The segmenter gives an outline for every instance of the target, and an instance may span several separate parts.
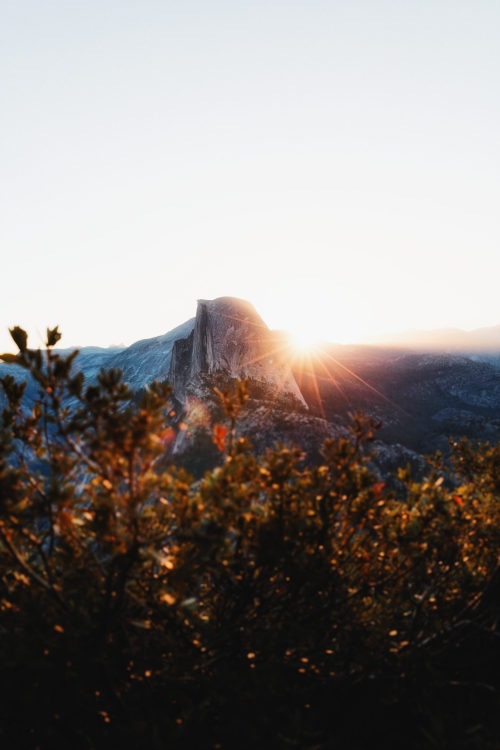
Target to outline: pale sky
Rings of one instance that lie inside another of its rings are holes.
[[[175,0],[0,0],[1,139],[0,154],[1,349],[12,349],[6,328],[17,323],[29,329],[37,346],[47,325],[60,324],[66,345],[113,345],[161,334],[195,314],[196,299],[232,294],[252,301],[271,328],[312,329],[316,336],[341,342],[406,328],[473,327],[500,324],[500,3],[496,0]]]

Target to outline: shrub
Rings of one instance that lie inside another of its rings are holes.
[[[54,350],[59,330],[48,330],[46,352],[29,349],[25,332],[16,327],[11,332],[20,352],[2,358],[25,369],[39,386],[38,398],[29,414],[23,406],[23,385],[9,375],[0,379],[6,398],[0,432],[0,650],[7,695],[0,709],[3,743],[13,747],[107,747],[111,741],[134,747],[306,747],[359,746],[379,735],[387,745],[417,747],[454,741],[468,731],[468,744],[485,746],[496,733],[497,657],[499,515],[499,447],[455,444],[454,464],[447,468],[436,456],[424,481],[414,483],[406,470],[399,471],[407,496],[397,498],[369,469],[369,445],[377,428],[369,418],[354,415],[351,438],[326,441],[321,465],[309,466],[299,448],[280,445],[255,458],[244,439],[235,438],[235,423],[248,395],[245,384],[217,392],[229,425],[216,425],[213,438],[222,458],[219,466],[195,483],[183,470],[162,467],[162,457],[174,434],[168,385],[155,383],[137,396],[123,383],[119,370],[101,371],[96,383],[86,384],[83,375],[71,372],[75,353],[63,357]]]

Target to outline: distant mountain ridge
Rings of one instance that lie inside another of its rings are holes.
[[[495,353],[500,354],[500,325],[484,327],[468,331],[456,328],[449,328],[429,330],[410,329],[402,332],[383,335],[378,337],[371,337],[364,339],[362,343],[371,345],[396,346],[425,350],[433,350],[468,353]]]
[[[178,458],[188,453],[200,469],[204,465],[199,456],[210,453],[212,425],[222,417],[213,388],[227,386],[237,378],[249,378],[251,396],[238,424],[239,433],[249,436],[258,451],[277,441],[297,443],[314,457],[325,437],[346,434],[350,413],[359,409],[383,423],[376,446],[383,472],[409,461],[416,465],[422,461],[421,454],[440,449],[446,453],[449,437],[466,437],[496,441],[500,433],[500,326],[475,332],[457,332],[449,351],[440,350],[437,337],[433,346],[416,331],[412,344],[398,345],[392,336],[389,344],[346,346],[325,343],[313,354],[299,356],[282,333],[271,331],[249,302],[229,297],[198,301],[196,316],[163,335],[142,340],[122,349],[83,348],[74,366],[84,373],[89,383],[95,380],[101,367],[122,369],[124,380],[136,391],[156,380],[172,383],[177,423],[188,427],[179,430],[170,451]],[[26,379],[26,373],[12,365],[0,364],[0,375],[9,372],[19,379]],[[36,396],[37,385],[28,379],[26,409]],[[200,423],[200,408],[205,416]]]

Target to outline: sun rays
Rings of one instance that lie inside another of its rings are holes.
[[[306,390],[308,396],[305,400],[312,409],[326,423],[328,419],[325,408],[325,382],[329,383],[346,407],[354,407],[350,385],[354,385],[372,399],[383,402],[400,412],[405,413],[404,409],[381,390],[367,380],[331,352],[332,346],[314,339],[310,330],[303,329],[293,333],[279,333],[270,331],[266,325],[246,317],[219,313],[221,316],[245,326],[251,326],[255,333],[245,338],[246,342],[261,350],[238,364],[237,370],[244,374],[246,369],[259,363],[269,363],[277,370],[277,377],[272,397],[263,419],[267,418],[280,397],[289,390],[286,387],[288,378],[293,378],[301,393]]]

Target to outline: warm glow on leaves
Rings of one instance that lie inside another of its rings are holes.
[[[376,679],[388,664],[392,674],[399,674],[401,659],[417,660],[436,636],[463,646],[461,631],[454,631],[458,616],[476,617],[480,638],[497,638],[498,612],[483,598],[497,571],[500,527],[498,472],[500,449],[490,446],[477,452],[464,443],[453,446],[453,476],[431,466],[423,481],[412,480],[409,471],[400,472],[397,492],[372,473],[367,448],[377,426],[370,418],[354,415],[352,436],[325,441],[319,466],[309,466],[300,448],[276,446],[258,457],[236,436],[238,420],[247,401],[248,386],[218,392],[229,427],[216,423],[211,438],[228,459],[195,481],[179,467],[164,466],[165,448],[177,434],[168,419],[168,392],[152,386],[143,397],[129,393],[116,372],[101,373],[98,383],[71,391],[77,410],[70,417],[61,405],[72,374],[47,373],[44,358],[27,362],[40,386],[40,403],[25,413],[19,406],[19,391],[5,378],[2,385],[8,394],[0,435],[1,458],[15,452],[16,461],[0,463],[0,580],[4,581],[0,605],[4,662],[25,659],[27,646],[44,661],[43,669],[33,660],[37,680],[53,666],[59,683],[70,686],[65,672],[88,660],[92,713],[118,724],[119,701],[109,699],[103,673],[110,673],[113,695],[147,687],[169,714],[167,724],[183,732],[192,711],[180,714],[196,695],[198,679],[214,694],[224,689],[235,665],[246,664],[245,679],[271,674],[298,680],[306,692],[308,679],[320,674],[323,680]],[[193,401],[178,429],[210,426],[199,403]],[[174,703],[187,684],[195,688],[182,706]],[[94,651],[96,629],[101,642],[97,657]],[[42,646],[32,638],[40,631]],[[86,701],[72,700],[79,709]]]
[[[225,450],[225,439],[228,429],[220,424],[216,423],[213,428],[213,441],[219,450],[222,452]]]
[[[176,597],[170,593],[166,592],[166,593],[162,594],[160,598],[160,600],[169,605],[173,605],[176,601]]]

